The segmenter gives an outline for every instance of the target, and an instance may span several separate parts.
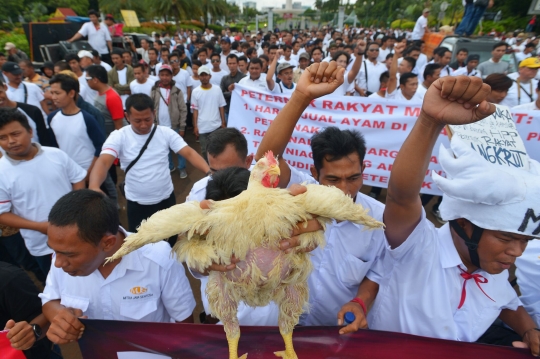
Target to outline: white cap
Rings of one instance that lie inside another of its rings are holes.
[[[84,50],[80,50],[77,55],[81,60],[84,57],[89,57],[87,58],[93,59],[93,55],[90,51]]]
[[[529,170],[519,168],[494,164],[487,161],[468,144],[457,136],[453,136],[451,142],[451,149],[447,149],[441,145],[439,153],[439,161],[448,178],[432,173],[432,177],[434,181],[444,194],[440,207],[441,217],[446,220],[465,218],[481,228],[512,233],[529,236],[540,237],[540,208],[540,163],[529,158]]]
[[[198,75],[202,75],[200,74],[205,73],[211,75],[211,71],[208,67],[203,65],[198,68]]]

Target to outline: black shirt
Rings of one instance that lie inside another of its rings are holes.
[[[39,139],[40,144],[44,146],[51,146],[52,144],[49,133],[47,129],[43,115],[41,111],[38,107],[28,104],[16,102],[18,108],[23,111],[32,119],[36,126],[37,135]]]
[[[39,291],[26,273],[21,269],[8,263],[0,262],[0,326],[2,331],[8,320],[12,319],[16,322],[25,321],[30,323],[35,318],[42,313],[42,307],[40,298],[38,297]],[[50,348],[51,343],[45,338],[37,343],[31,350],[23,351],[28,359],[40,359],[49,358]]]

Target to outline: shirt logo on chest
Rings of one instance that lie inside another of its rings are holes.
[[[132,294],[137,295],[142,294],[147,292],[147,288],[138,286],[134,286],[136,287],[131,288],[130,291]]]

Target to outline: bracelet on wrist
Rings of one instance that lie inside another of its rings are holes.
[[[363,300],[362,299],[357,297],[357,298],[352,299],[350,302],[359,304],[363,310],[364,316],[367,316],[367,308]]]

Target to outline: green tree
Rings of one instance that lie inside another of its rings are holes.
[[[256,16],[260,14],[260,13],[257,9],[249,7],[243,7],[243,14],[244,20],[248,23],[253,20],[254,20]]]

